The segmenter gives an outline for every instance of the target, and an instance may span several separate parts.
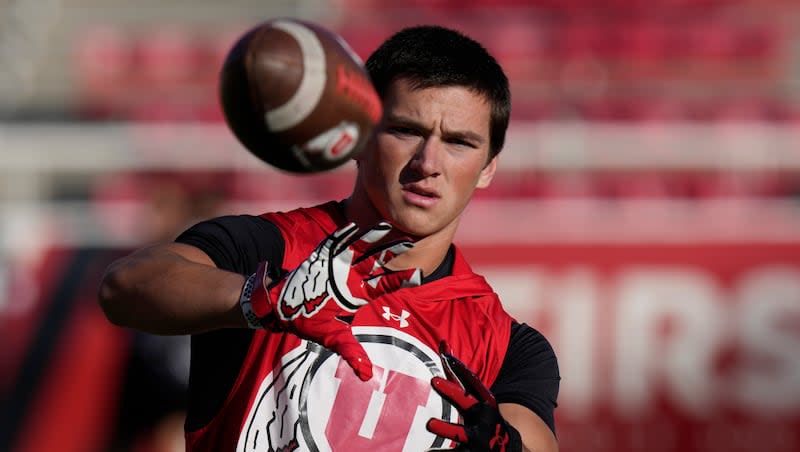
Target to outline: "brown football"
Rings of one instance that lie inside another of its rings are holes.
[[[280,169],[297,173],[314,173],[338,167],[363,149],[382,113],[382,106],[360,59],[340,36],[318,24],[292,19],[276,19],[258,25],[240,37],[229,52],[221,70],[219,91],[221,104],[227,124],[239,141],[258,158]]]

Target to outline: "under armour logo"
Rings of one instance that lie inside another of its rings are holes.
[[[389,307],[383,305],[383,312],[382,317],[387,320],[394,320],[399,322],[399,327],[402,328],[408,327],[409,323],[407,320],[410,316],[409,312],[405,310],[401,310],[401,314],[399,315],[392,313]]]

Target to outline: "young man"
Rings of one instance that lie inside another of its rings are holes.
[[[462,451],[557,451],[553,423],[559,380],[555,354],[545,339],[531,327],[515,322],[502,308],[496,295],[481,276],[474,274],[452,241],[463,211],[476,188],[488,187],[495,173],[510,114],[509,84],[500,66],[478,43],[456,32],[438,27],[423,26],[406,29],[389,38],[365,63],[384,104],[384,116],[368,148],[357,158],[357,177],[349,199],[283,213],[218,218],[195,225],[172,243],[148,247],[110,265],[98,295],[108,318],[116,324],[164,334],[193,334],[189,408],[186,424],[188,450],[276,451],[283,450],[419,451],[456,446]]]

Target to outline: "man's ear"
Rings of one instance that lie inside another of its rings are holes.
[[[486,165],[481,171],[478,181],[475,188],[487,188],[490,184],[496,172],[497,168],[497,161],[498,157],[496,154]]]

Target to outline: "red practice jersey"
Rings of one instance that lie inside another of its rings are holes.
[[[424,424],[433,417],[456,422],[459,414],[431,388],[430,378],[444,375],[436,350],[441,339],[447,339],[456,355],[490,387],[502,366],[508,345],[512,320],[484,278],[474,273],[456,247],[452,274],[417,287],[405,288],[374,300],[357,311],[352,322],[354,336],[361,342],[373,363],[373,379],[361,382],[343,359],[320,346],[287,333],[256,331],[233,389],[214,418],[201,429],[187,433],[187,450],[287,451],[292,450],[327,451],[422,451],[432,447],[448,447],[449,442],[428,432]],[[278,227],[285,240],[283,268],[296,268],[324,238],[346,223],[334,202],[315,207],[262,215]]]

